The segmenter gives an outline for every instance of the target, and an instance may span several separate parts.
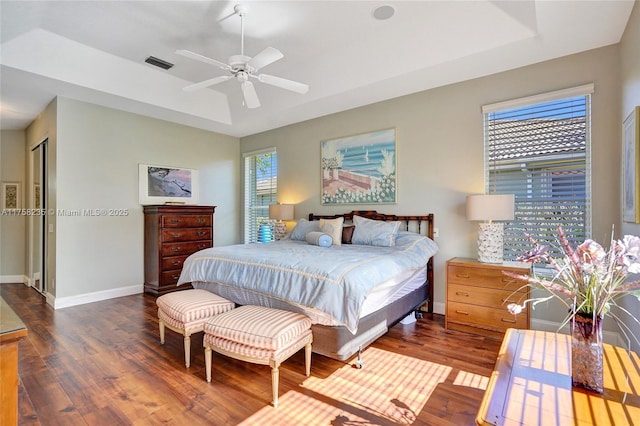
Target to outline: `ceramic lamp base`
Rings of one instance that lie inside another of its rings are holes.
[[[286,233],[286,225],[284,222],[280,221],[274,224],[274,230],[273,235],[275,240],[280,240],[285,237]]]
[[[503,223],[481,223],[479,226],[477,243],[478,245],[478,261],[485,263],[503,263]]]

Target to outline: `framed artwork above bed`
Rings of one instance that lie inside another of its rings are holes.
[[[396,128],[391,128],[321,141],[321,156],[322,186],[321,201],[323,205],[354,204],[391,204],[396,203],[397,180],[396,157]]]
[[[197,204],[198,200],[198,171],[192,169],[153,165],[139,164],[139,203],[143,205],[166,204]]]

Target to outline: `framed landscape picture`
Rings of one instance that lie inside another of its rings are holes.
[[[396,203],[397,178],[396,161],[396,128],[392,128],[321,141],[322,205],[353,204],[389,204]]]
[[[197,170],[153,165],[139,164],[139,203],[143,205],[175,203],[176,204],[197,204],[198,200],[198,174]]]
[[[640,156],[640,107],[635,107],[634,109],[624,121],[623,126],[623,217],[624,222],[640,223],[640,209],[638,205],[640,197],[640,162],[638,161]]]

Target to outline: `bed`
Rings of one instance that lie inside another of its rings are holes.
[[[206,249],[193,254],[185,262],[178,284],[191,283],[193,287],[205,289],[242,305],[253,304],[303,313],[311,318],[314,338],[313,352],[343,361],[350,358],[388,331],[389,327],[413,313],[433,312],[433,256],[438,249],[433,240],[433,214],[413,216],[388,215],[371,211],[353,211],[337,215],[322,215],[310,214],[308,220],[301,219],[289,238],[266,244],[243,244]],[[386,229],[393,225],[397,230],[388,246],[362,244],[344,244],[340,246],[322,247],[293,237],[306,225],[315,226],[319,223],[329,223],[337,221],[344,222],[345,229],[358,220],[361,243],[364,229],[378,225]]]

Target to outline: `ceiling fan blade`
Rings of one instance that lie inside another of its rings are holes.
[[[248,81],[244,81],[241,85],[241,87],[244,97],[245,103],[248,108],[255,108],[260,107],[260,102],[252,82]]]
[[[261,74],[256,77],[260,82],[282,88],[288,90],[303,94],[307,93],[310,87],[306,84],[278,77],[265,74]]]
[[[220,68],[225,70],[229,70],[232,68],[228,64],[218,61],[190,51],[186,50],[176,50],[176,54],[192,59],[212,65]]]
[[[193,91],[214,85],[224,82],[232,78],[232,76],[220,76],[190,85],[183,88],[184,91]]]
[[[284,57],[284,55],[277,49],[270,47],[268,47],[249,60],[248,65],[256,71]]]

